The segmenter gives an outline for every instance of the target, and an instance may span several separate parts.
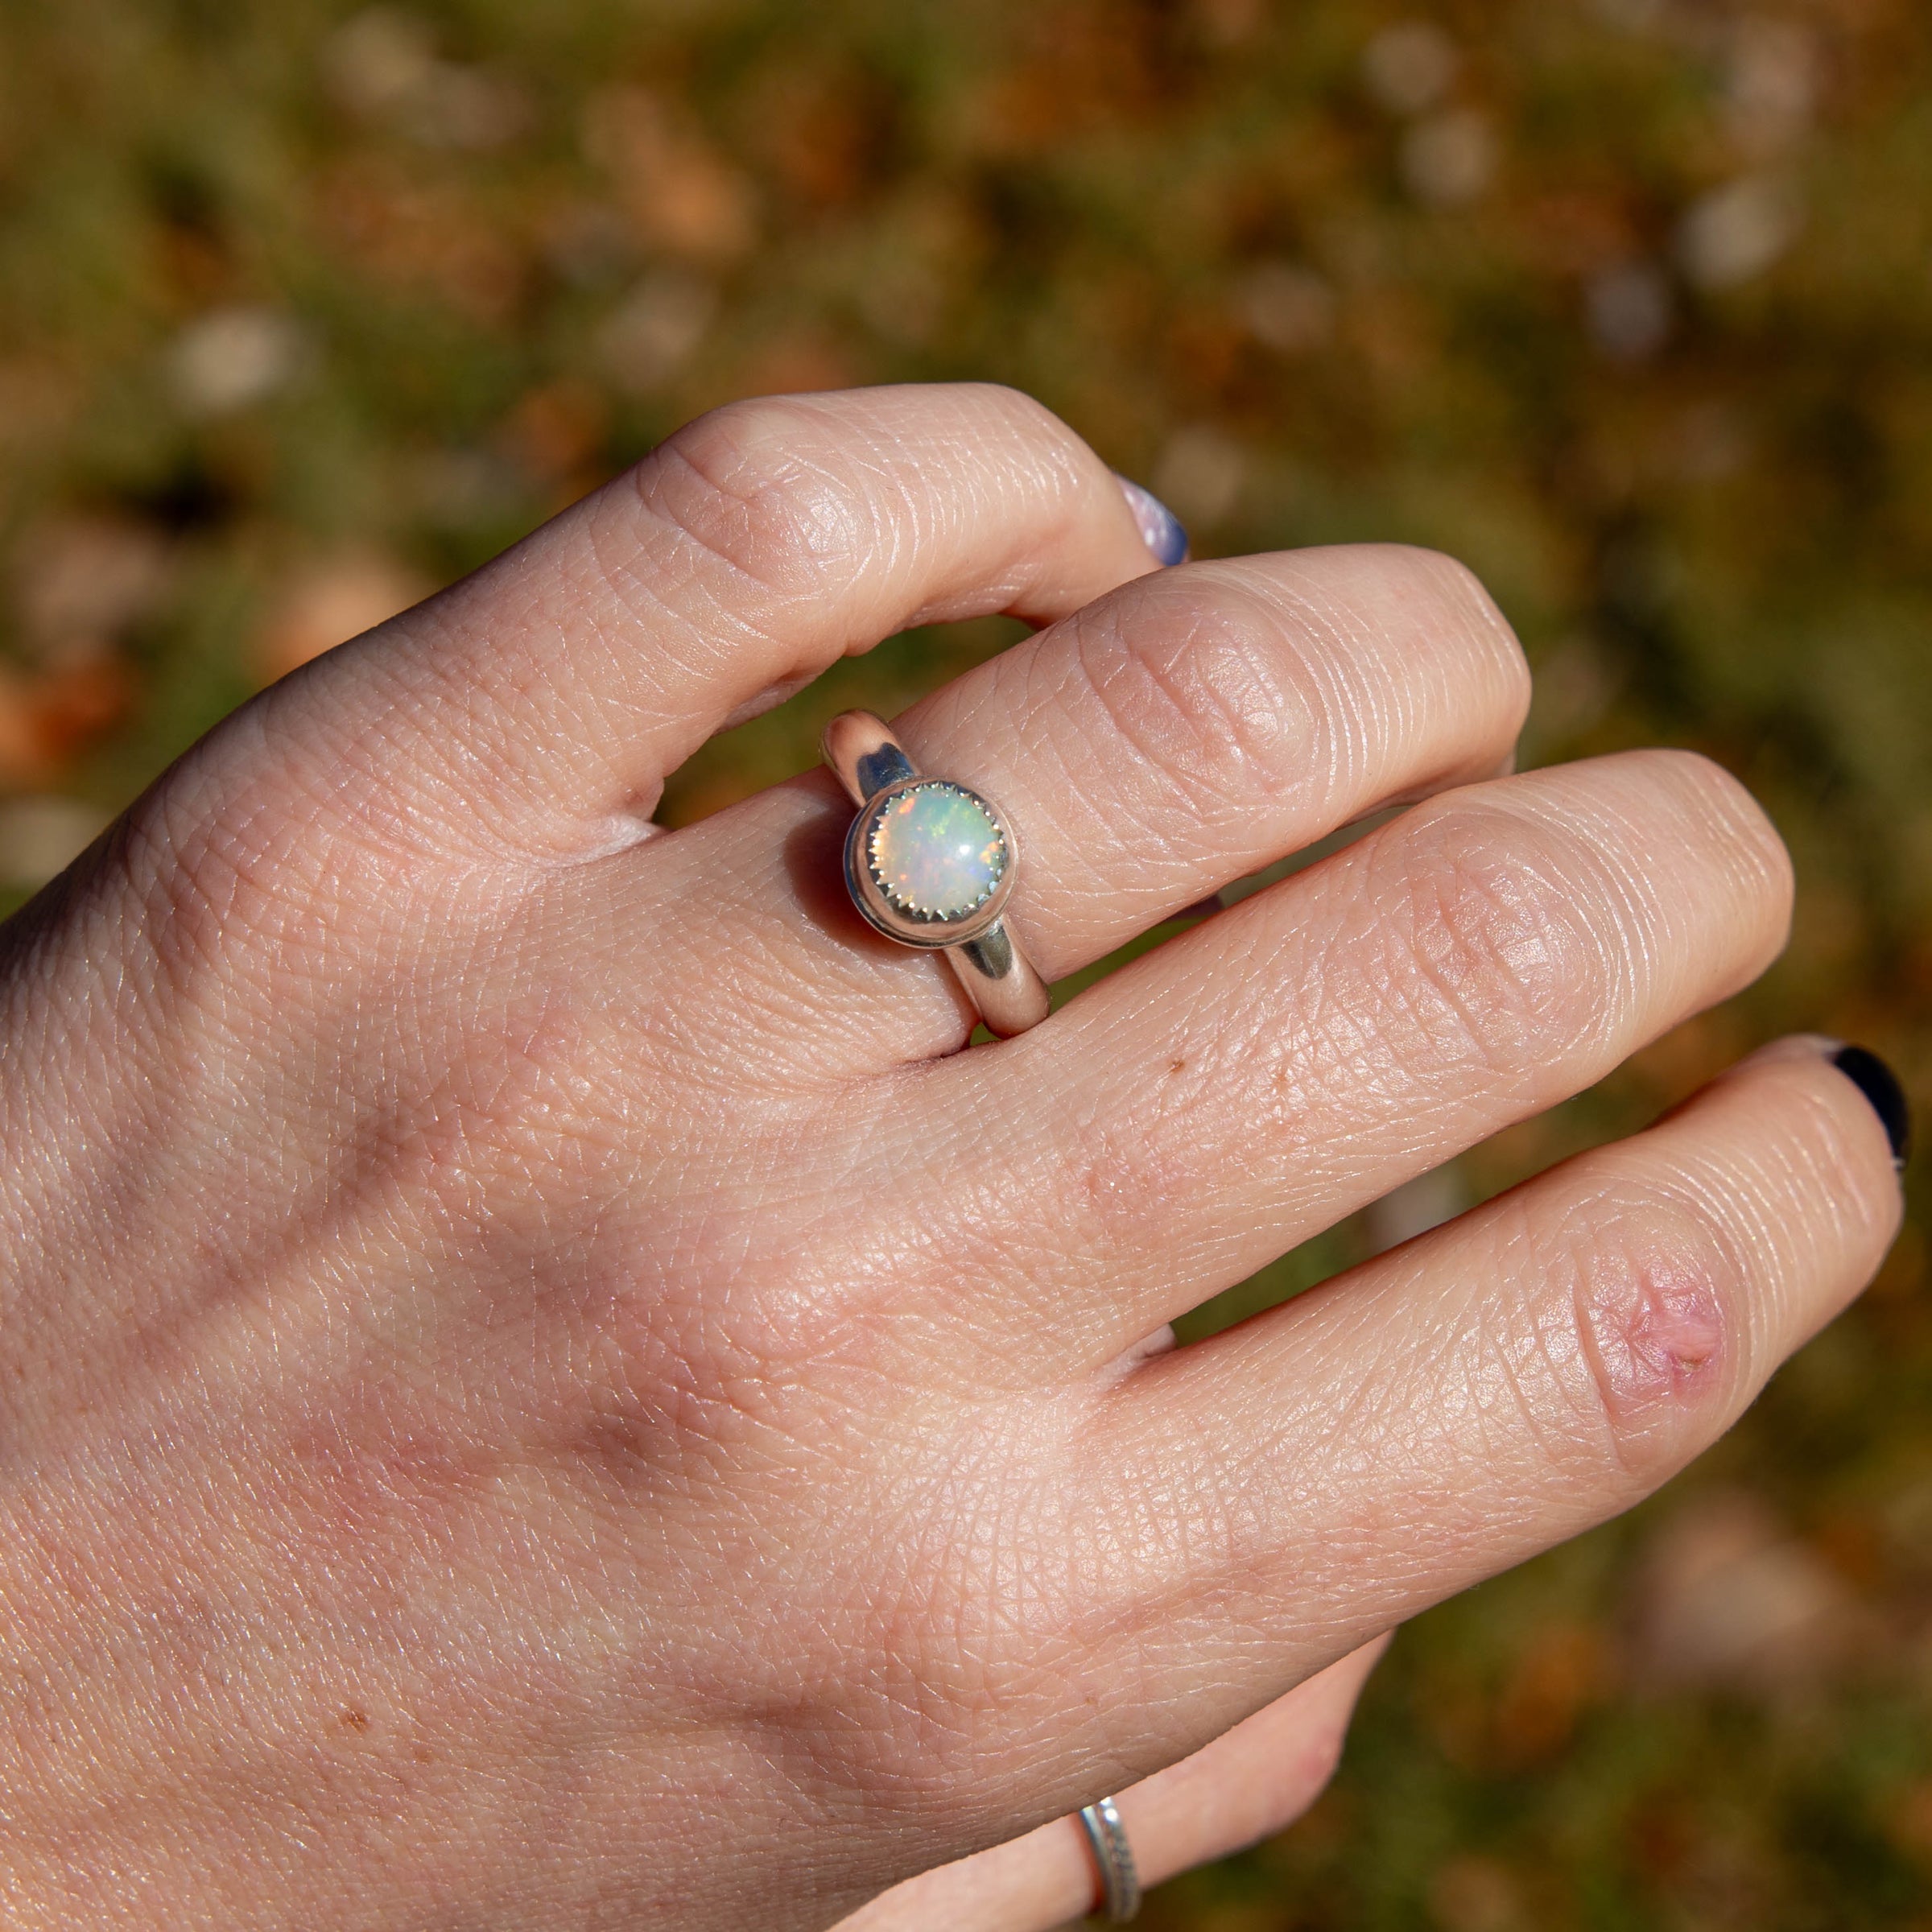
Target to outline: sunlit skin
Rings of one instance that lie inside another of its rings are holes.
[[[1369,547],[1158,568],[1116,479],[1062,424],[1012,392],[966,386],[763,400],[718,411],[473,578],[283,681],[207,738],[6,931],[0,954],[0,1214],[10,1380],[1,1490],[0,1894],[10,1923],[33,1926],[822,1928],[865,1907],[865,1926],[1046,1926],[1092,1897],[1067,1814],[1113,1791],[1152,1878],[1275,1827],[1319,1787],[1377,1637],[1421,1608],[1632,1505],[1724,1430],[1778,1363],[1869,1279],[1897,1224],[1898,1184],[1878,1117],[1813,1039],[1767,1048],[1638,1137],[1583,1157],[1212,1342],[1165,1347],[1171,1319],[1402,1182],[1600,1079],[1641,1044],[1749,982],[1784,942],[1791,873],[1764,814],[1713,765],[1659,751],[1505,777],[1529,692],[1522,654],[1481,587],[1445,557]],[[1036,631],[894,721],[913,762],[997,799],[1025,858],[1005,919],[1048,979],[1060,979],[1221,887],[1395,801],[1412,810],[1108,976],[1022,1038],[965,1051],[972,1016],[943,961],[873,935],[844,895],[848,803],[815,771],[674,833],[650,823],[664,777],[722,725],[902,627],[998,610]]]

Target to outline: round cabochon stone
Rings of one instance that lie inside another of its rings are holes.
[[[868,858],[874,879],[891,905],[917,918],[952,920],[968,914],[989,898],[1005,870],[1008,856],[1005,837],[984,804],[962,787],[936,781],[925,782],[891,798],[881,811],[868,840]]]

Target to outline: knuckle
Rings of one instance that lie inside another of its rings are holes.
[[[1403,876],[1385,891],[1381,863],[1371,867],[1364,886],[1372,902],[1397,909],[1376,928],[1397,956],[1381,961],[1377,980],[1408,1002],[1407,1022],[1432,1055],[1467,1060],[1506,1077],[1530,1072],[1546,1062],[1552,1039],[1593,1036],[1605,1030],[1630,976],[1629,935],[1601,931],[1591,917],[1588,870],[1564,833],[1531,826],[1497,807],[1466,803],[1418,807],[1412,836],[1388,847]]]
[[[1750,1286],[1749,1265],[1719,1217],[1691,1196],[1600,1199],[1548,1239],[1540,1276],[1546,1284],[1535,1320],[1541,1360],[1546,1364],[1555,1398],[1587,1452],[1608,1455],[1619,1468],[1642,1476],[1680,1459],[1690,1433],[1723,1400],[1738,1350],[1736,1328]]]
[[[109,859],[138,912],[144,953],[172,1012],[210,1005],[237,1012],[237,989],[262,981],[266,961],[285,977],[293,961],[312,974],[341,965],[347,953],[336,916],[344,898],[366,881],[349,882],[356,856],[324,821],[323,811],[247,755],[223,758],[220,742],[211,739],[126,815],[109,847]]]
[[[1455,692],[1457,712],[1480,720],[1486,758],[1496,758],[1518,730],[1530,701],[1530,671],[1513,634],[1468,570],[1439,553],[1366,546],[1327,554],[1318,567],[1297,556],[1229,561],[1141,578],[1075,619],[1073,667],[1110,737],[1132,749],[1140,767],[1159,770],[1210,824],[1294,795],[1331,795],[1364,782],[1389,762],[1422,753],[1424,720],[1389,704],[1389,670],[1409,680],[1427,660],[1431,687]]]
[[[968,454],[982,468],[1005,458],[1005,468],[1026,481],[1042,514],[1057,499],[1071,505],[1092,460],[1073,431],[1034,399],[996,385],[965,384],[851,394],[753,398],[724,405],[679,429],[632,472],[632,486],[660,535],[657,568],[673,581],[706,564],[720,566],[759,591],[787,597],[821,597],[842,590],[882,561],[894,561],[940,527],[948,513],[945,492],[934,489],[934,475]],[[612,576],[619,578],[635,535],[627,526],[613,534]]]
[[[1200,572],[1180,578],[1143,580],[1131,598],[1112,600],[1079,617],[1074,664],[1108,735],[1135,754],[1136,764],[1186,793],[1197,815],[1208,824],[1307,782],[1317,725],[1315,711],[1282,639],[1278,617],[1251,590]],[[1109,745],[1100,762],[1110,771],[1120,762]]]
[[[727,405],[681,428],[631,473],[646,513],[671,537],[669,570],[676,576],[680,550],[691,564],[709,561],[766,592],[799,595],[854,575],[861,568],[878,521],[871,489],[823,410],[805,398],[758,398]]]

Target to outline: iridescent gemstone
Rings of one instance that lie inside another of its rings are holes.
[[[889,799],[869,835],[867,855],[873,878],[891,905],[916,919],[951,920],[962,917],[985,902],[999,883],[1008,864],[1008,848],[1001,828],[980,800],[961,787],[941,781],[925,782]]]

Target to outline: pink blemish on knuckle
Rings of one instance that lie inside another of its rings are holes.
[[[1689,1261],[1652,1254],[1631,1257],[1628,1264],[1598,1273],[1588,1284],[1581,1316],[1585,1345],[1604,1407],[1613,1425],[1641,1430],[1663,1406],[1680,1407],[1694,1402],[1720,1384],[1728,1331],[1724,1303],[1711,1271]]]

